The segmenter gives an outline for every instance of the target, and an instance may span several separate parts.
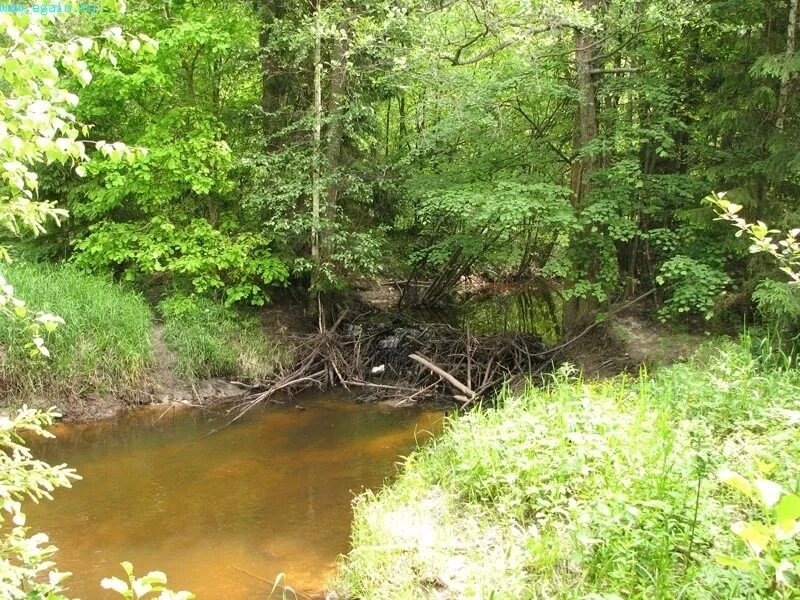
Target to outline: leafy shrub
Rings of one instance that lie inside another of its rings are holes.
[[[781,271],[789,277],[789,284],[783,284],[767,279],[760,282],[753,293],[753,299],[766,323],[766,334],[757,346],[762,357],[770,361],[777,357],[782,364],[789,365],[794,361],[797,354],[796,344],[798,339],[797,325],[800,318],[800,293],[797,286],[800,282],[800,229],[795,228],[785,233],[771,228],[761,220],[754,223],[749,222],[738,214],[744,206],[726,200],[724,192],[708,196],[705,200],[716,208],[718,219],[730,222],[737,228],[736,237],[746,235],[750,242],[750,252],[754,254],[764,253],[772,256]]]
[[[80,479],[74,470],[63,465],[53,466],[34,458],[22,439],[22,434],[52,437],[45,428],[53,423],[58,414],[51,412],[45,413],[24,408],[12,417],[0,416],[0,596],[12,600],[39,598],[63,600],[61,582],[70,574],[58,572],[50,558],[57,549],[48,543],[48,537],[42,533],[31,535],[27,527],[22,502],[28,500],[52,499],[51,492],[58,487],[70,487],[73,480]]]
[[[780,269],[789,276],[790,280],[795,284],[800,284],[800,228],[792,229],[788,232],[772,229],[763,221],[749,222],[738,215],[744,206],[726,200],[724,193],[718,193],[711,196],[706,199],[711,205],[716,207],[719,218],[730,222],[738,229],[736,236],[740,237],[745,233],[751,243],[750,248],[750,253],[765,253],[771,255],[776,261]]]
[[[368,494],[357,500],[351,550],[335,585],[344,598],[415,600],[442,597],[544,598],[643,598],[744,599],[791,596],[775,588],[776,572],[795,578],[783,561],[799,555],[795,537],[779,550],[770,546],[768,568],[759,568],[766,554],[740,560],[757,568],[742,571],[718,559],[750,553],[741,523],[761,523],[772,528],[778,513],[765,514],[759,502],[743,503],[741,496],[713,475],[726,468],[752,481],[766,478],[756,466],[765,465],[793,503],[800,450],[797,422],[800,374],[762,368],[745,346],[726,343],[702,351],[695,362],[671,367],[653,377],[586,383],[559,375],[548,389],[530,389],[520,397],[505,399],[499,408],[474,412],[451,421],[444,435],[410,456],[398,481],[378,494]]]
[[[162,216],[151,218],[146,224],[102,222],[90,228],[91,233],[76,244],[77,253],[74,259],[77,265],[95,272],[117,271],[125,280],[132,281],[156,275],[165,275],[183,290],[203,295],[221,294],[229,305],[239,301],[261,306],[269,300],[268,287],[285,284],[289,274],[286,265],[271,253],[269,239],[259,234],[240,232],[231,222],[228,227],[214,228],[206,219],[194,219],[184,222],[174,222]]]
[[[669,297],[658,313],[662,320],[693,314],[702,314],[708,319],[713,318],[713,308],[718,295],[723,291],[728,280],[727,276],[723,272],[695,259],[681,255],[668,259],[662,266],[656,280],[659,285],[669,286]]]
[[[154,600],[191,600],[196,597],[188,591],[173,592],[167,588],[167,577],[162,571],[152,571],[141,577],[135,577],[133,570],[133,565],[125,560],[121,565],[127,577],[127,582],[116,577],[104,578],[101,582],[101,587],[111,590],[119,594],[126,600],[143,600],[153,594],[159,594]]]
[[[505,180],[486,183],[454,183],[449,177],[421,177],[410,185],[410,194],[417,203],[416,213],[417,221],[410,225],[410,231],[416,235],[417,227],[423,228],[424,233],[410,241],[413,251],[410,258],[413,264],[434,272],[463,263],[478,269],[506,270],[521,262],[541,268],[550,260],[559,235],[576,231],[577,223],[569,200],[570,190],[562,186],[526,181]],[[519,239],[527,239],[527,244],[520,243]]]
[[[768,322],[772,324],[780,331],[793,332],[800,323],[800,289],[794,284],[767,279],[759,283],[753,293],[752,297],[761,316]]]
[[[745,573],[759,573],[765,595],[787,598],[796,598],[800,593],[800,558],[797,537],[800,533],[800,496],[785,489],[782,485],[766,478],[775,465],[760,463],[761,477],[751,482],[740,474],[726,469],[720,471],[719,476],[722,481],[739,491],[756,511],[745,508],[745,512],[757,512],[750,521],[738,520],[731,527],[731,531],[741,539],[748,552],[744,557],[726,556],[717,557],[720,564],[733,567]]]

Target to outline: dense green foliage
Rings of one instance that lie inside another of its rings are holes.
[[[539,598],[792,598],[800,591],[800,563],[797,558],[800,509],[796,477],[800,447],[797,425],[798,372],[760,366],[746,346],[728,343],[706,351],[690,363],[677,365],[651,376],[594,383],[572,380],[564,369],[548,387],[505,399],[498,409],[477,411],[452,420],[443,436],[410,456],[398,481],[378,494],[368,493],[357,501],[352,549],[342,569],[338,586],[343,598],[379,599],[455,597]]]
[[[165,343],[185,377],[237,374],[258,379],[270,373],[281,351],[267,342],[255,313],[235,313],[232,305],[264,306],[282,287],[293,286],[321,300],[360,279],[382,275],[428,282],[402,300],[427,306],[449,301],[465,276],[524,281],[545,276],[563,292],[566,330],[578,331],[618,300],[656,288],[662,320],[745,312],[766,324],[746,349],[727,347],[706,362],[673,367],[655,377],[590,384],[559,378],[549,387],[455,421],[441,441],[414,455],[398,485],[359,505],[352,556],[341,577],[344,593],[365,598],[419,598],[442,591],[500,597],[760,598],[797,596],[797,372],[790,370],[800,329],[798,212],[800,140],[797,33],[798,3],[757,0],[616,0],[316,2],[289,0],[142,0],[128,10],[53,17],[0,13],[0,364],[4,387],[20,394],[98,395],[137,386],[153,362],[152,310],[138,293],[156,301]],[[58,581],[38,583],[48,552],[15,521],[0,550],[20,558],[0,576],[6,594],[56,597]],[[67,474],[40,464],[2,437],[14,489],[0,481],[5,511],[19,520],[16,496],[69,482]],[[108,578],[105,586],[130,598],[161,590],[166,582],[157,571],[137,580],[126,563],[127,582]],[[20,235],[39,236],[24,251],[68,266],[5,265]],[[21,414],[37,434],[50,417]],[[2,433],[20,425],[4,417]]]
[[[324,2],[318,8],[289,0],[161,2],[147,0],[122,13],[107,10],[42,29],[53,37],[55,55],[67,54],[64,100],[76,105],[65,127],[86,123],[77,146],[40,169],[39,194],[59,200],[72,217],[45,241],[42,254],[69,258],[86,270],[109,272],[145,287],[170,285],[180,290],[234,303],[263,305],[285,284],[313,290],[340,289],[356,278],[383,274],[433,281],[427,292],[405,300],[433,304],[447,300],[463,275],[524,279],[539,273],[559,281],[572,304],[563,316],[576,325],[621,296],[659,286],[663,319],[746,309],[759,280],[774,278],[774,268],[729,234],[701,199],[721,189],[746,212],[787,230],[796,222],[797,174],[796,7],[755,0],[728,2],[549,0],[525,5],[499,0],[479,5],[466,1],[440,4],[406,0],[375,4]],[[109,141],[118,139],[149,150],[133,156]],[[71,171],[62,164],[68,157],[89,163]],[[718,302],[724,292],[744,301]]]
[[[31,359],[25,345],[27,332],[13,321],[0,320],[0,343],[6,350],[0,354],[0,378],[4,394],[20,397],[44,395],[50,398],[101,395],[139,389],[153,360],[152,311],[140,296],[122,288],[107,277],[85,275],[73,267],[38,264],[14,263],[5,269],[21,296],[29,299],[29,304],[33,309],[60,315],[67,322],[54,333],[49,334],[46,341],[51,351],[50,359]]]
[[[71,110],[78,103],[78,96],[68,89],[57,65],[83,84],[88,84],[92,76],[83,57],[99,45],[99,41],[88,38],[74,38],[64,41],[52,40],[48,26],[54,20],[18,14],[7,14],[5,10],[0,16],[0,152],[0,230],[5,235],[18,236],[24,233],[42,234],[49,219],[57,223],[67,215],[65,210],[40,197],[39,174],[34,169],[43,163],[73,166],[76,174],[85,175],[86,145],[77,139],[80,133],[87,134],[89,129],[78,122]],[[4,277],[0,274],[0,316],[24,323],[31,340],[25,344],[34,354],[49,355],[41,333],[52,331],[61,321],[59,317],[44,313],[31,313]],[[104,32],[98,37],[124,47],[126,43],[118,30]],[[113,146],[113,158],[117,160],[135,155],[123,144]],[[0,237],[0,264],[11,261],[7,244]]]

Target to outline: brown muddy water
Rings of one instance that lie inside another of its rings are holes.
[[[68,463],[84,478],[71,489],[55,491],[55,501],[30,507],[29,523],[34,531],[46,531],[59,550],[55,557],[60,569],[75,573],[68,581],[70,594],[88,600],[111,597],[98,586],[103,576],[124,576],[118,562],[130,560],[140,575],[154,569],[166,571],[172,589],[191,589],[200,600],[238,600],[267,599],[275,576],[285,572],[286,584],[311,595],[323,591],[339,554],[347,552],[353,495],[368,488],[375,489],[397,472],[397,459],[441,428],[442,413],[358,405],[331,394],[298,399],[307,410],[301,411],[289,406],[269,406],[206,438],[205,434],[226,422],[218,416],[188,410],[164,412],[163,407],[132,412],[108,421],[79,424],[60,424],[53,429],[57,439],[33,444],[36,455],[52,463]]]

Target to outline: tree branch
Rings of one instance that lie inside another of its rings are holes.
[[[558,22],[527,30],[520,34],[511,37],[491,48],[465,59],[461,60],[461,53],[467,48],[475,43],[480,39],[487,36],[489,32],[488,26],[484,25],[485,31],[470,40],[459,48],[454,55],[440,55],[440,59],[447,60],[453,66],[462,66],[475,64],[498,53],[507,48],[526,38],[564,27],[566,24]]]

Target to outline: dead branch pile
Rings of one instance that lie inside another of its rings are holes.
[[[466,405],[478,398],[489,396],[510,378],[541,372],[548,364],[548,353],[539,337],[531,334],[519,333],[476,335],[443,324],[391,325],[338,324],[327,331],[293,338],[296,358],[293,363],[269,380],[252,387],[234,408],[239,411],[235,421],[253,407],[282,393],[292,394],[311,388],[324,389],[340,386],[350,390],[362,390],[382,399],[401,400],[405,403],[412,404],[426,399],[450,397]]]

